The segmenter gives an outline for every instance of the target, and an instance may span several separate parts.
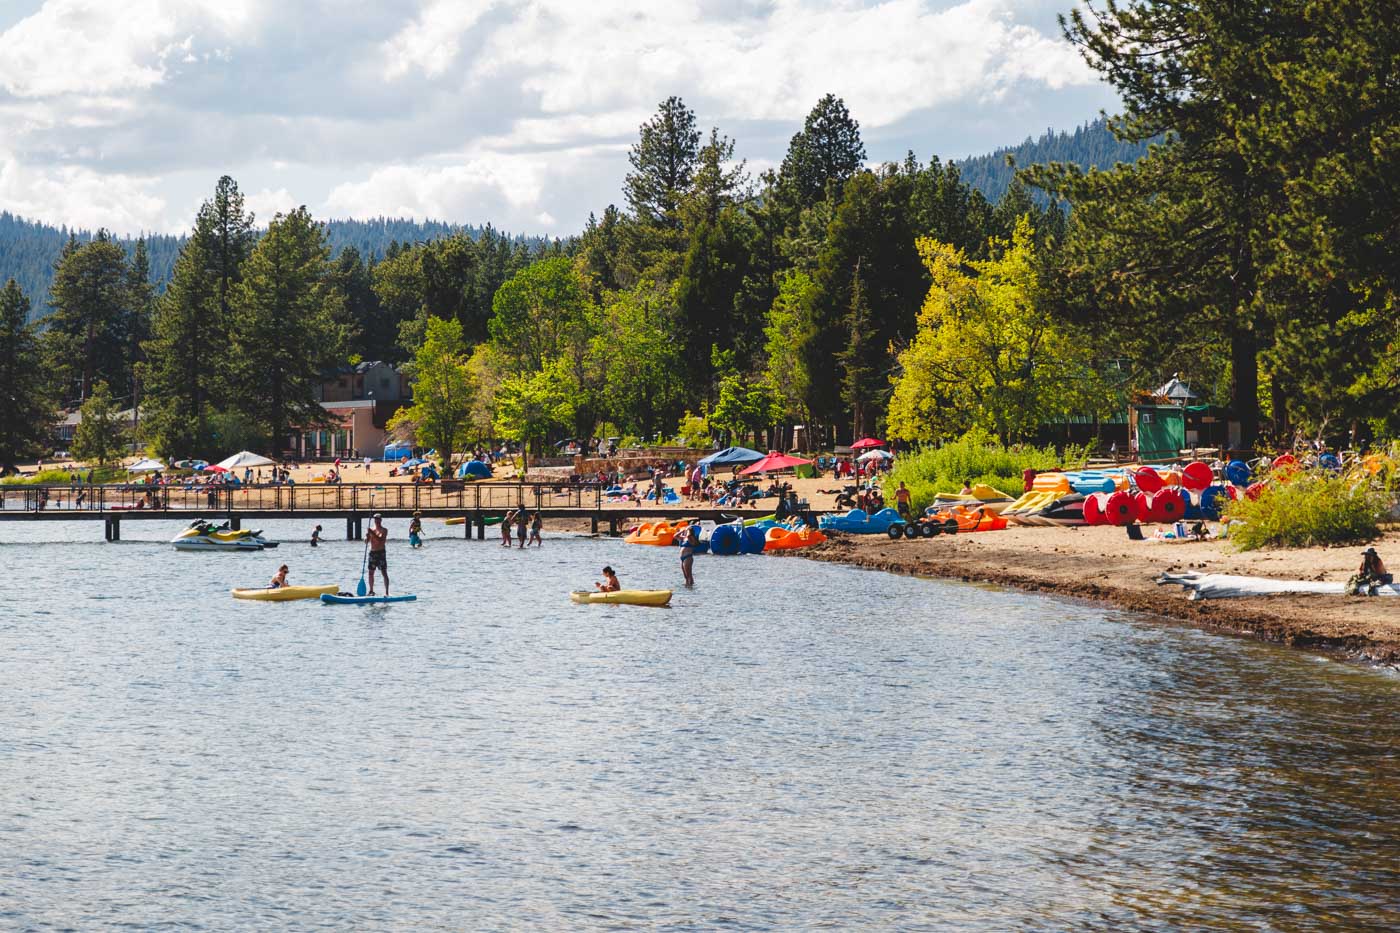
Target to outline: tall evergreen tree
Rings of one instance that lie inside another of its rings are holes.
[[[49,436],[54,422],[54,411],[41,346],[34,327],[29,321],[30,302],[13,278],[0,291],[0,474],[12,471],[20,458],[39,449]]]
[[[678,96],[671,96],[661,103],[655,116],[639,128],[639,141],[629,150],[628,158],[633,170],[626,175],[625,190],[628,203],[635,217],[644,224],[674,230],[681,226],[678,210],[682,198],[691,187],[699,158],[701,137],[694,114]]]
[[[124,250],[102,230],[96,239],[86,244],[70,243],[58,265],[50,298],[55,311],[46,320],[45,343],[64,399],[86,399],[96,381],[108,382],[123,399],[129,395],[130,375],[128,333],[131,303],[130,274]]]
[[[327,417],[315,397],[325,371],[342,362],[348,328],[343,319],[343,298],[329,280],[329,253],[323,229],[303,207],[275,216],[245,264],[243,278],[234,291],[231,354],[233,385],[231,405],[262,432],[264,448],[280,454],[293,431],[325,425]]]
[[[793,137],[778,173],[779,184],[790,190],[799,205],[806,205],[825,198],[830,184],[837,190],[864,166],[866,154],[858,123],[850,114],[843,100],[828,93],[818,101],[806,118],[802,130]]]
[[[845,323],[848,336],[845,347],[837,356],[843,371],[840,388],[842,400],[852,417],[852,439],[874,433],[877,408],[882,392],[883,373],[880,362],[885,356],[885,349],[876,343],[871,312],[866,295],[859,260],[851,276],[851,304]]]

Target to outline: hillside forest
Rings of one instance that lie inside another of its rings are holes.
[[[1380,0],[1290,0],[1281,4],[1122,3],[1078,8],[1063,20],[1064,34],[1120,95],[1124,110],[1108,126],[1134,160],[1088,168],[1068,161],[1019,162],[1001,194],[990,200],[956,164],[910,153],[901,161],[869,166],[858,120],[835,94],[816,101],[776,169],[752,174],[721,127],[702,127],[683,99],[668,97],[638,130],[620,203],[602,206],[577,238],[545,243],[467,229],[367,255],[354,245],[334,252],[328,228],[299,208],[255,230],[235,181],[224,177],[201,209],[160,294],[152,285],[150,244],[125,248],[106,234],[67,242],[56,265],[41,333],[30,320],[34,298],[13,282],[0,293],[0,345],[18,348],[0,363],[0,391],[42,398],[44,408],[91,398],[100,384],[117,405],[141,401],[144,439],[160,455],[211,454],[243,445],[275,450],[289,433],[322,417],[312,395],[322,373],[359,358],[403,360],[420,382],[399,427],[458,443],[489,436],[532,442],[595,434],[746,437],[816,446],[874,433],[913,443],[935,442],[981,428],[1013,443],[1073,417],[1109,417],[1132,395],[1176,372],[1209,402],[1228,407],[1246,442],[1285,442],[1299,432],[1347,442],[1396,435],[1400,380],[1397,351],[1400,211],[1392,179],[1400,157],[1399,24]],[[0,460],[40,441],[8,419],[0,429]]]

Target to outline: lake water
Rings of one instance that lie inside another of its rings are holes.
[[[669,587],[680,581],[675,551],[556,536],[528,554],[458,537],[434,522],[425,549],[409,552],[402,522],[390,522],[394,589],[419,593],[418,603],[376,608],[234,602],[229,587],[261,584],[285,561],[295,582],[355,586],[361,545],[333,539],[316,551],[298,543],[260,554],[180,554],[165,544],[178,524],[128,521],[120,544],[102,544],[100,523],[0,524],[0,930],[188,927],[210,929],[859,929],[1396,928],[1400,915],[1400,679],[1388,674],[1077,603],[773,557],[697,558],[698,588],[678,591],[671,610],[571,605],[565,596],[611,562],[629,587]],[[305,536],[310,523],[270,523],[272,537]]]

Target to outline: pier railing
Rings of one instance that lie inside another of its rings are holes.
[[[602,488],[595,484],[499,483],[450,483],[438,484],[274,484],[229,486],[139,485],[0,485],[0,511],[53,512],[179,512],[304,511],[364,513],[376,510],[458,512],[510,510],[514,508],[599,510],[603,504]]]

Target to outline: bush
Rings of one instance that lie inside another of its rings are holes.
[[[1230,538],[1241,551],[1269,547],[1304,547],[1362,542],[1374,538],[1389,507],[1389,495],[1366,479],[1317,471],[1297,474],[1287,483],[1269,483],[1256,500],[1242,499],[1227,505],[1225,516],[1230,522]]]
[[[61,469],[46,469],[32,475],[13,475],[0,480],[5,485],[68,485],[73,471]],[[118,467],[109,466],[93,468],[93,480],[96,485],[126,479],[127,475],[124,470]],[[85,479],[88,471],[84,468],[76,470],[81,479]]]
[[[901,456],[895,463],[887,487],[893,489],[901,480],[910,488],[913,507],[920,511],[933,502],[935,494],[941,492],[959,492],[965,479],[993,486],[1012,496],[1019,496],[1023,490],[1022,473],[1027,468],[1045,471],[1058,467],[1080,470],[1087,461],[1088,448],[1071,445],[1060,452],[1051,446],[1040,448],[1029,445],[1004,446],[984,431],[973,430],[958,440],[938,448],[931,447]]]

